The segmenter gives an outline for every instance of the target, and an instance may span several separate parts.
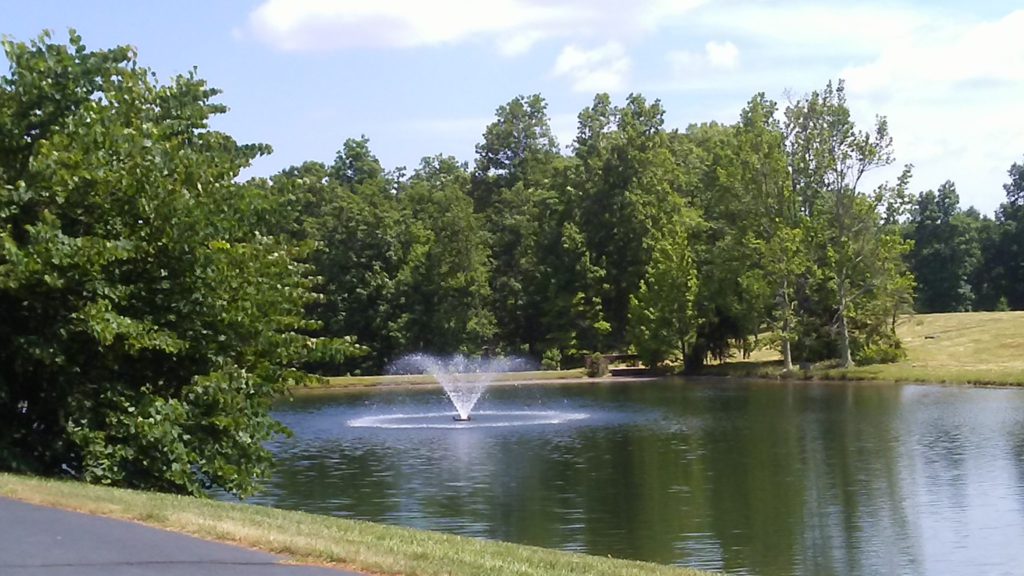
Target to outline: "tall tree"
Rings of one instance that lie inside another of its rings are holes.
[[[654,244],[654,233],[681,215],[676,207],[686,178],[673,158],[670,141],[663,127],[664,111],[659,101],[649,103],[640,95],[630,95],[622,107],[612,107],[607,94],[599,94],[592,105],[580,113],[578,134],[575,144],[576,162],[571,186],[580,193],[579,228],[585,236],[592,263],[603,271],[602,307],[611,326],[611,343],[616,346],[625,345],[630,297],[637,291],[650,263]]]
[[[981,215],[975,208],[970,208],[961,215],[966,228],[974,231],[970,235],[976,238],[979,252],[978,261],[969,280],[974,297],[972,306],[976,310],[992,311],[1008,305],[1005,299],[1005,266],[1007,262],[1002,252],[1003,248],[1001,239],[1002,223],[986,215]]]
[[[452,157],[436,156],[423,159],[419,168],[403,187],[400,196],[405,220],[413,230],[414,242],[410,251],[407,289],[403,297],[409,316],[405,326],[408,349],[448,353],[477,351],[490,341],[495,331],[493,316],[487,306],[489,295],[487,250],[480,217],[474,213],[469,191],[469,175],[465,167]]]
[[[90,52],[73,30],[68,44],[53,43],[47,33],[28,43],[2,41],[11,70],[0,82],[0,238],[0,467],[51,475],[68,474],[92,482],[196,494],[214,485],[239,494],[250,493],[271,462],[262,443],[285,429],[269,415],[270,403],[289,386],[308,379],[297,368],[304,362],[351,351],[346,342],[306,337],[317,326],[304,318],[304,309],[314,298],[311,270],[297,260],[304,255],[287,237],[274,235],[285,223],[272,215],[280,208],[263,187],[235,183],[240,170],[269,147],[238,145],[231,137],[208,128],[211,117],[226,110],[213,100],[218,93],[192,72],[160,85],[128,47]]]
[[[937,191],[927,191],[919,194],[909,222],[909,237],[914,243],[910,256],[911,266],[917,282],[916,310],[920,312],[959,312],[971,310],[974,296],[970,282],[980,257],[980,247],[973,222],[961,213],[956,186],[947,180]]]
[[[878,228],[870,225],[877,220],[879,204],[860,189],[862,177],[871,170],[893,163],[892,141],[885,118],[877,117],[873,132],[858,131],[847,107],[844,84],[839,81],[791,104],[785,111],[788,154],[793,187],[802,209],[811,222],[810,239],[814,245],[816,263],[827,276],[831,298],[840,364],[845,367],[853,366],[850,332],[850,316],[855,298],[864,293],[875,279],[860,274],[859,267],[868,262],[867,256],[876,245]]]
[[[530,96],[518,96],[496,110],[495,120],[486,127],[482,142],[476,146],[477,157],[472,177],[471,193],[478,212],[486,212],[500,194],[520,184],[526,189],[545,186],[551,175],[554,163],[560,156],[558,144],[551,130],[545,101],[538,93]]]
[[[772,301],[767,319],[779,341],[785,371],[793,370],[792,344],[795,339],[798,285],[810,266],[805,239],[806,218],[798,208],[798,199],[792,187],[785,151],[785,135],[777,117],[777,104],[762,93],[754,96],[741,113],[736,132],[738,186],[747,191],[743,202],[753,209],[747,227],[748,240],[744,242],[756,248],[745,263],[749,269],[762,269],[767,298]]]
[[[323,324],[322,333],[329,336],[351,335],[369,353],[347,357],[343,363],[310,367],[327,373],[378,372],[404,348],[404,312],[398,304],[400,294],[404,289],[404,269],[409,243],[395,191],[396,182],[385,171],[370,149],[368,139],[347,139],[330,167],[310,162],[296,168],[291,168],[274,177],[273,189],[279,197],[305,207],[299,233],[310,236],[317,243],[311,261],[322,280],[323,298],[311,307],[311,315]]]
[[[559,226],[553,179],[562,163],[556,140],[552,135],[543,98],[535,94],[529,97],[519,96],[497,109],[495,119],[485,130],[482,143],[477,146],[477,159],[472,178],[471,191],[478,212],[483,213],[491,254],[491,306],[497,323],[499,339],[510,349],[525,346],[533,354],[544,337],[543,320],[546,285],[540,266],[541,239]]]
[[[1024,161],[1012,164],[1008,171],[1009,181],[1004,186],[1006,200],[997,211],[997,220],[1000,224],[999,255],[1002,259],[1004,294],[1010,308],[1016,310],[1024,310]]]

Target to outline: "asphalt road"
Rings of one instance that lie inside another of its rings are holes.
[[[0,576],[175,576],[209,575],[214,576],[359,576],[353,573],[317,567],[280,564],[284,558],[270,554],[203,540],[134,523],[37,506],[0,498]]]

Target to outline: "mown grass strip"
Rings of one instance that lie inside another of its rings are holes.
[[[364,573],[412,576],[594,575],[599,576],[698,576],[707,572],[642,562],[606,558],[365,522],[255,506],[220,502],[197,498],[128,490],[0,473],[0,495],[31,503],[130,520],[203,538],[231,543],[287,556],[296,562],[333,565]]]
[[[307,386],[295,390],[323,388],[335,389],[384,386],[398,386],[437,385],[436,380],[428,374],[408,375],[345,376],[327,377],[318,385]],[[513,372],[497,373],[493,375],[493,382],[536,382],[586,378],[583,369]]]

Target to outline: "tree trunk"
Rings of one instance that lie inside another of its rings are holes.
[[[684,372],[691,374],[699,372],[704,366],[707,354],[707,348],[703,341],[698,338],[696,342],[690,347],[689,354],[684,354]]]
[[[839,341],[840,362],[842,368],[849,368],[854,366],[851,354],[849,334],[845,311],[845,297],[841,297],[838,323],[840,342]]]
[[[782,345],[782,350],[784,366],[783,372],[793,372],[793,367],[790,337],[791,324],[790,319],[790,305],[788,295],[788,283],[784,281],[783,286],[783,299],[784,313],[782,331],[783,340]]]
[[[791,350],[791,345],[788,336],[783,340],[782,348],[784,367],[784,372],[793,372],[793,366]]]

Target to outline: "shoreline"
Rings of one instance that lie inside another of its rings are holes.
[[[248,504],[92,485],[79,482],[0,473],[0,496],[24,502],[135,522],[201,538],[285,556],[293,563],[340,568],[368,575],[383,574],[407,576],[476,576],[482,574],[494,576],[591,574],[597,576],[711,576],[709,572],[684,567],[613,558],[363,521]]]
[[[310,387],[294,387],[289,389],[288,393],[294,396],[303,396],[323,394],[334,394],[373,390],[390,390],[397,391],[415,389],[441,388],[441,384],[428,375],[423,378],[407,381],[389,381],[380,379],[389,377],[366,376],[367,383],[349,383],[338,385],[326,385]],[[594,377],[581,376],[561,378],[536,378],[522,377],[498,379],[489,383],[487,387],[528,386],[548,386],[565,384],[571,385],[620,383],[638,383],[654,381],[667,376],[614,376]],[[503,374],[531,374],[528,372],[518,373],[512,372]]]

